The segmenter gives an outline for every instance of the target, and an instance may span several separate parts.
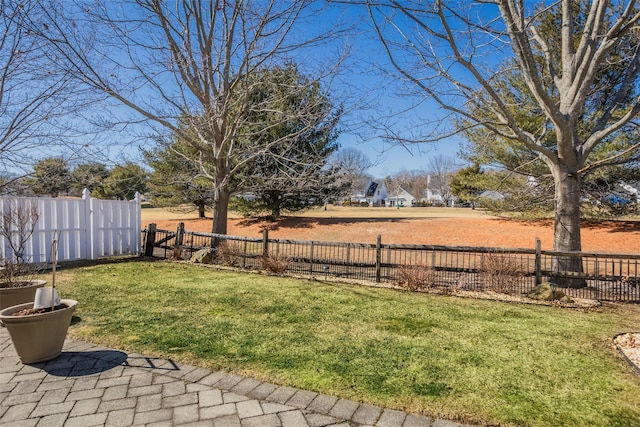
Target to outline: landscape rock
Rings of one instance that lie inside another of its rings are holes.
[[[540,284],[536,286],[528,292],[527,297],[535,300],[550,301],[557,301],[565,303],[571,303],[574,301],[563,292],[555,287],[552,287],[550,283],[546,282]]]
[[[212,248],[204,248],[194,253],[191,258],[190,261],[194,263],[199,263],[208,264],[212,263],[215,256],[215,250]]]

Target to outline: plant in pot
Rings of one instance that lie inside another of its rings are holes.
[[[22,363],[27,364],[42,362],[53,359],[61,354],[69,325],[74,311],[78,303],[74,300],[66,299],[60,300],[57,294],[56,287],[57,242],[55,239],[52,245],[52,287],[44,287],[37,290],[34,301],[9,307],[0,311],[0,321],[3,322],[8,331],[16,351]]]
[[[35,229],[39,216],[36,202],[28,199],[7,198],[2,201],[2,213],[0,217],[0,236],[3,243],[2,253],[6,256],[0,258],[0,310],[19,304],[34,301],[36,289],[43,287],[47,281],[36,279],[38,269],[36,265],[25,261],[25,248]],[[11,257],[5,255],[11,253]]]

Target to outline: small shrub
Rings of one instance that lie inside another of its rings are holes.
[[[369,203],[366,201],[362,201],[361,203],[360,201],[360,206],[363,207],[369,207]]]
[[[479,274],[485,289],[501,293],[509,294],[513,293],[516,279],[524,276],[524,269],[522,264],[515,258],[506,254],[489,253],[482,255]]]
[[[403,288],[410,291],[426,290],[434,286],[435,280],[435,272],[431,267],[420,265],[407,265],[401,267],[398,271],[398,276],[397,283]]]
[[[279,254],[272,255],[270,254],[262,258],[262,265],[263,269],[269,271],[273,273],[280,274],[284,273],[288,269],[290,260],[283,255]]]
[[[225,240],[216,247],[216,258],[223,266],[237,267],[242,265],[243,253],[242,246],[237,242]]]

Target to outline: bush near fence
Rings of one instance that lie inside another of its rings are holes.
[[[615,254],[576,252],[558,252],[541,250],[540,240],[536,241],[534,248],[500,248],[383,244],[379,235],[376,243],[348,243],[270,239],[266,230],[261,238],[253,238],[186,231],[182,223],[176,231],[160,230],[152,224],[143,231],[144,255],[153,257],[188,259],[199,249],[217,247],[215,263],[246,269],[264,269],[280,273],[395,283],[408,289],[438,288],[447,292],[457,289],[475,291],[493,291],[511,294],[525,294],[537,284],[544,282],[561,283],[563,278],[582,279],[587,285],[579,288],[563,288],[569,297],[608,301],[640,302],[640,254]],[[555,270],[554,260],[562,257],[576,257],[582,259],[583,273],[578,274]]]

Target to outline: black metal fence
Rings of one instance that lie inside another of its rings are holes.
[[[490,290],[515,294],[526,293],[537,284],[547,281],[556,284],[570,297],[609,301],[640,302],[640,254],[614,254],[575,252],[564,253],[542,250],[538,240],[535,248],[500,248],[383,244],[379,236],[376,243],[347,243],[270,239],[266,230],[261,239],[185,231],[183,224],[175,231],[159,230],[152,224],[143,233],[144,255],[166,258],[189,259],[200,249],[216,247],[216,257],[211,262],[248,269],[279,269],[293,274],[395,283],[421,275],[426,276],[433,287],[479,291]],[[563,259],[579,260],[583,271],[561,271]]]

